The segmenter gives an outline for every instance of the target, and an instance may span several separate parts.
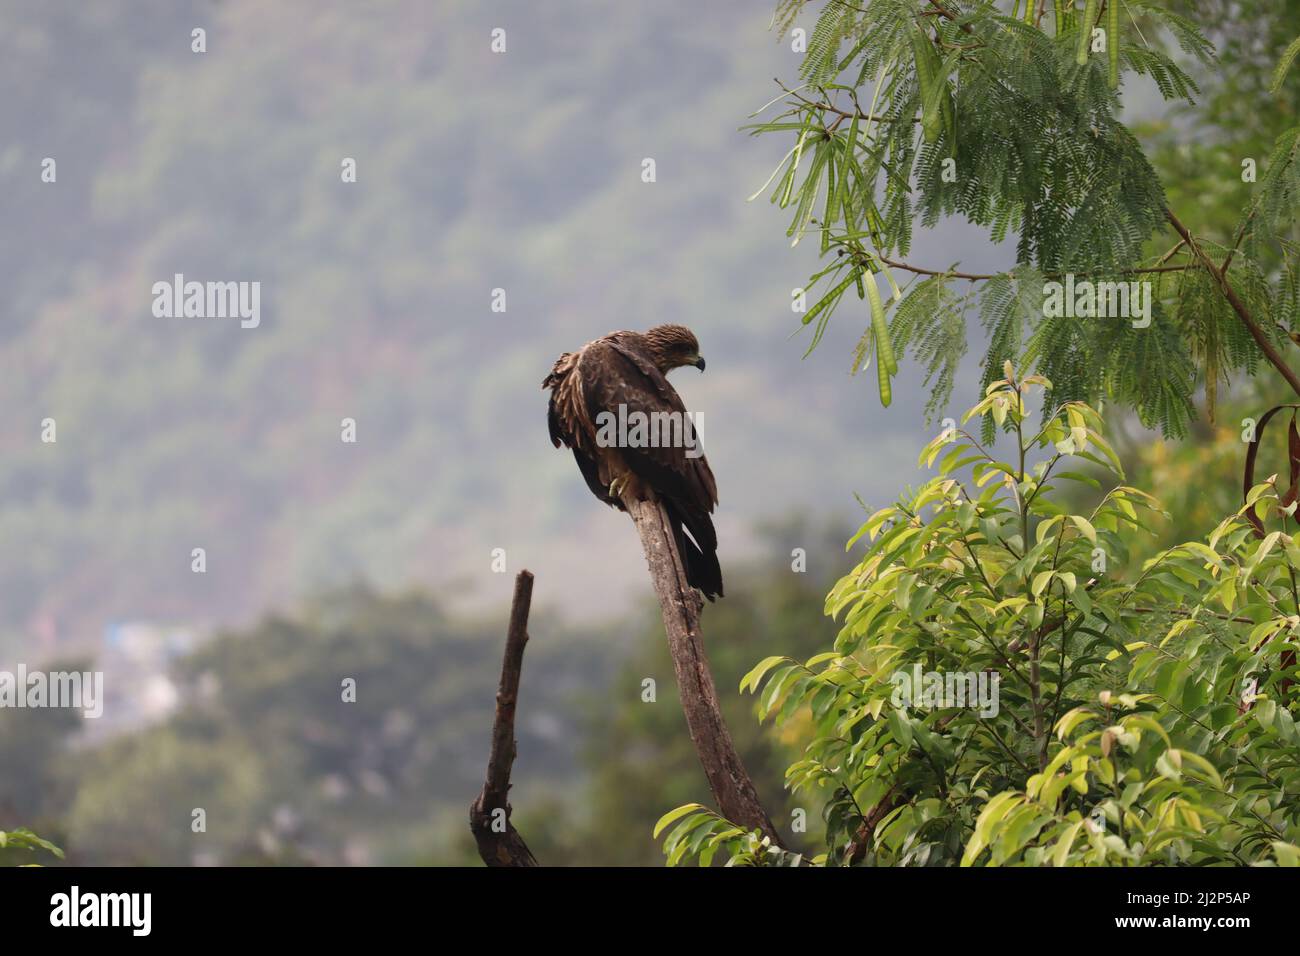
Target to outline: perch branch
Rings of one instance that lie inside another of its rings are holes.
[[[1188,229],[1171,210],[1166,209],[1166,218],[1203,266],[1206,271],[1216,282],[1225,298],[1267,359],[1278,371],[1296,393],[1300,396],[1300,378],[1274,346],[1257,323],[1227,278],[1226,271],[1231,259],[1230,254],[1223,267],[1217,266],[1195,240]]]
[[[524,650],[528,639],[527,628],[534,577],[528,570],[521,570],[516,578],[494,720],[485,784],[479,796],[470,807],[470,825],[481,857],[489,867],[535,866],[539,864],[510,820],[512,810],[508,801],[512,765],[516,755],[514,724]]]
[[[700,631],[701,599],[688,582],[664,506],[656,500],[639,501],[630,493],[622,499],[637,528],[658,598],[688,729],[721,815],[738,825],[760,830],[779,846],[779,837],[760,801],[755,787],[740,759],[720,709],[717,692],[706,657]]]

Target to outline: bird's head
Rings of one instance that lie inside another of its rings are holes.
[[[665,374],[675,368],[689,365],[694,366],[703,371],[706,364],[704,358],[700,355],[698,342],[693,332],[686,327],[678,324],[665,324],[649,329],[644,336],[647,347],[658,369]]]

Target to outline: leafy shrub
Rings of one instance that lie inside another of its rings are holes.
[[[62,849],[26,828],[18,828],[10,831],[0,831],[0,862],[7,862],[15,856],[8,851],[46,851],[61,860],[65,857]],[[25,863],[22,865],[40,865],[31,863]]]
[[[1120,483],[1088,514],[1070,514],[1055,500],[1060,481],[1100,484],[1070,464],[1082,460],[1124,478],[1097,411],[1079,401],[1062,404],[1033,435],[1026,420],[1026,392],[1051,385],[1039,375],[1017,380],[1009,366],[958,426],[944,431],[920,455],[938,475],[869,518],[850,542],[870,541],[865,556],[829,593],[825,612],[843,622],[833,648],[802,662],[770,656],[743,678],[740,689],[757,693],[759,718],[800,730],[805,756],[787,769],[786,786],[797,792],[826,792],[826,845],[812,863],[887,865],[1296,864],[1300,859],[1300,739],[1294,722],[1296,629],[1300,624],[1300,540],[1290,534],[1300,467],[1300,437],[1293,443],[1292,487],[1281,490],[1275,476],[1251,489],[1241,510],[1223,520],[1206,541],[1176,545],[1139,564],[1129,561],[1160,507],[1148,494]],[[670,864],[693,858],[706,866],[719,854],[731,864],[802,864],[803,859],[693,803],[665,815],[658,826]],[[1001,461],[963,426],[979,417],[1015,441],[1013,461]],[[976,688],[991,691],[969,706]]]

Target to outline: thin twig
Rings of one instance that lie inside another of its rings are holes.
[[[490,867],[531,867],[539,864],[510,820],[512,809],[508,801],[511,771],[516,752],[514,725],[524,650],[528,639],[527,628],[534,577],[528,570],[521,570],[516,578],[500,681],[484,788],[470,808],[470,824],[482,859]]]
[[[1195,240],[1188,229],[1170,209],[1166,208],[1166,217],[1175,230],[1187,244],[1204,268],[1216,282],[1225,298],[1236,313],[1270,363],[1275,367],[1296,393],[1300,396],[1300,379],[1264,333],[1227,278],[1224,269],[1217,266]]]

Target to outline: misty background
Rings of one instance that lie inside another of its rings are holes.
[[[767,3],[229,3],[7,3],[1,39],[6,90],[0,185],[5,205],[0,461],[0,645],[6,655],[97,643],[111,623],[152,619],[207,626],[241,623],[327,586],[361,579],[385,588],[417,583],[480,602],[508,598],[513,570],[527,565],[539,575],[538,598],[582,615],[616,609],[647,584],[629,521],[593,501],[568,454],[550,447],[540,382],[557,356],[611,330],[680,321],[696,330],[710,369],[673,375],[690,409],[702,413],[707,452],[720,484],[723,563],[748,554],[754,522],[798,503],[841,515],[894,494],[924,432],[920,383],[905,380],[893,409],[880,409],[872,375],[849,380],[847,352],[862,331],[846,318],[812,357],[789,303],[817,262],[815,244],[789,249],[785,214],[752,194],[789,146],[776,138],[750,139],[738,128],[797,71],[798,55],[768,31]],[[177,273],[197,281],[261,281],[261,327],[241,330],[236,319],[154,318],[150,286]],[[983,265],[1011,254],[953,228],[918,241],[917,261]],[[491,573],[491,549],[506,548],[510,574]],[[190,572],[192,548],[207,549],[207,574]],[[206,28],[208,53],[190,52],[193,27]],[[39,441],[44,418],[57,420],[58,444]],[[357,443],[340,442],[342,418],[357,420]],[[57,183],[41,182],[42,158],[57,160]],[[493,28],[506,29],[506,53],[489,51]],[[343,158],[356,159],[358,182],[341,182]],[[656,160],[657,183],[641,182],[643,158]],[[490,311],[494,288],[505,289],[507,312]]]
[[[817,647],[835,627],[820,617],[825,587],[851,565],[843,550],[864,502],[882,505],[917,476],[915,454],[934,431],[922,415],[928,394],[914,365],[904,362],[891,409],[880,408],[874,374],[849,377],[850,352],[867,321],[865,306],[845,305],[813,355],[789,303],[818,262],[815,242],[790,249],[786,214],[751,195],[790,145],[738,129],[798,71],[799,54],[769,31],[771,2],[333,2],[15,1],[1,3],[0,278],[0,669],[78,661],[105,671],[109,700],[99,726],[67,714],[0,711],[0,766],[15,779],[0,796],[0,825],[42,824],[81,862],[442,862],[463,859],[464,810],[480,783],[512,575],[525,566],[537,574],[515,805],[560,801],[539,820],[596,813],[571,788],[630,752],[600,695],[612,687],[635,707],[642,674],[659,675],[661,736],[685,739],[639,544],[628,519],[593,500],[569,455],[550,446],[540,382],[557,356],[611,330],[679,321],[696,331],[709,372],[681,369],[672,378],[701,427],[722,500],[716,518],[729,597],[706,613],[705,628],[725,697],[767,648]],[[237,319],[155,318],[151,286],[178,273],[196,281],[260,281],[261,326],[242,330]],[[646,794],[625,835],[641,847],[657,813],[703,794],[688,750],[651,755],[608,787],[611,794],[644,791],[681,766],[687,784]],[[958,222],[917,234],[911,261],[987,271],[1007,266],[1014,250]],[[953,413],[972,403],[979,371],[971,356],[956,384]],[[752,743],[747,701],[727,701],[738,736]],[[358,677],[359,704],[339,704],[339,680]],[[208,808],[210,832],[192,833],[191,808]],[[791,548],[807,549],[808,574],[790,573]],[[356,419],[357,442],[340,441],[341,419]],[[205,29],[207,53],[191,53],[192,29]],[[191,549],[206,549],[206,573],[191,571]],[[357,183],[340,180],[343,159],[356,159]],[[506,53],[490,51],[493,29],[506,30]],[[57,182],[41,182],[44,158],[57,161]],[[57,422],[57,443],[40,441],[45,418]],[[657,182],[641,181],[643,159],[654,158]],[[506,573],[492,572],[494,548],[506,550]],[[505,289],[506,312],[491,311],[493,289]]]

